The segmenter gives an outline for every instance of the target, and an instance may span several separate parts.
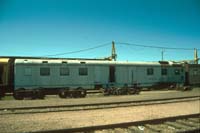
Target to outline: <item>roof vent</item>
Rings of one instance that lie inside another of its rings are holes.
[[[26,59],[22,62],[27,63],[28,63],[28,60]]]
[[[86,62],[79,62],[82,64],[86,64]]]
[[[67,64],[67,62],[66,61],[62,61],[63,64]]]
[[[48,63],[48,61],[42,61],[42,63]]]
[[[159,61],[160,64],[169,64],[169,62],[167,61]]]

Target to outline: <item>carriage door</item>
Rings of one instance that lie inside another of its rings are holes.
[[[115,82],[115,66],[110,66],[109,69],[109,82]]]
[[[0,84],[3,84],[3,71],[4,73],[3,65],[0,65]]]
[[[94,79],[95,83],[101,83],[103,79],[102,77],[102,73],[103,69],[101,67],[97,66],[95,66],[95,74],[94,72],[95,76],[94,74],[95,80]]]
[[[134,66],[133,68],[129,69],[129,83],[133,84],[136,83],[137,83],[136,77],[137,79],[136,74],[136,70],[137,70]]]
[[[131,73],[131,84],[135,83],[134,82],[134,70],[132,70]]]

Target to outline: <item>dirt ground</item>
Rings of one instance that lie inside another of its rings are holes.
[[[171,116],[184,115],[196,113],[200,113],[200,100],[195,101],[185,102],[175,103],[155,105],[128,107],[119,108],[103,109],[95,110],[75,111],[71,111],[52,113],[25,114],[11,115],[4,115],[0,116],[0,131],[4,133],[9,132],[25,132],[45,130],[58,129],[74,127],[78,127],[94,125],[99,125],[115,123],[127,122],[144,120],[151,119],[167,117]]]
[[[85,98],[69,99],[62,99],[57,96],[47,96],[47,98],[43,100],[4,100],[0,100],[0,108],[23,107],[43,106],[47,106],[66,105],[85,104],[94,103],[111,102],[116,101],[114,102],[125,101],[133,101],[144,100],[153,99],[170,98],[175,97],[194,96],[200,96],[200,88],[196,88],[191,91],[184,91],[186,92],[178,91],[151,91],[141,92],[141,94],[137,95],[132,95],[114,96],[94,96],[89,96]]]

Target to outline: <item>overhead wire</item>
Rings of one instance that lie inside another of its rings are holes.
[[[58,56],[62,55],[71,54],[83,52],[95,49],[99,48],[104,47],[111,44],[111,42],[107,43],[106,43],[99,45],[97,45],[97,46],[84,49],[73,51],[61,53],[54,54],[48,55],[43,55],[47,57],[50,56]]]
[[[142,47],[150,48],[163,49],[177,50],[194,50],[194,48],[182,48],[178,47],[180,48],[176,47],[163,47],[159,46],[147,45],[142,45],[133,43],[121,42],[116,42],[116,44],[123,45],[135,46]],[[200,50],[198,47],[197,50]]]
[[[162,49],[177,50],[194,50],[194,48],[188,48],[172,47],[164,47],[152,45],[143,45],[134,43],[120,42],[115,42],[116,45],[124,45],[131,46],[144,47],[149,48],[160,49],[164,50]],[[55,56],[59,56],[69,54],[71,54],[83,52],[96,49],[99,48],[107,46],[111,44],[111,42],[107,42],[109,43],[100,44],[102,45],[97,45],[97,46],[84,49],[73,51],[61,53],[54,54],[48,55],[44,55],[44,57]],[[197,50],[200,50],[198,47]]]

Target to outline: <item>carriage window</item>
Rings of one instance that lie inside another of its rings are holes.
[[[79,68],[79,74],[80,76],[84,76],[88,75],[88,69],[86,68]]]
[[[153,75],[154,73],[154,72],[153,68],[147,68],[147,75]]]
[[[50,68],[46,67],[42,67],[44,68],[40,68],[40,75],[43,76],[49,76],[50,74]]]
[[[163,68],[162,70],[161,68],[161,75],[167,75],[167,69]]]
[[[27,76],[31,76],[32,75],[32,71],[31,68],[25,68],[24,71],[24,75]]]
[[[65,67],[61,67],[60,70],[60,76],[65,76],[69,75],[69,68]]]
[[[179,69],[175,69],[174,73],[175,71],[175,75],[180,75],[180,70]]]

